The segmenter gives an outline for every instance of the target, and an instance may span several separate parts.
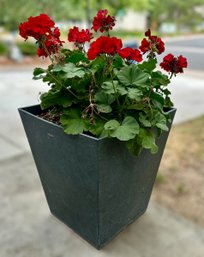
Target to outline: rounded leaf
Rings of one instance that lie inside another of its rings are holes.
[[[131,139],[135,138],[135,137],[139,132],[139,125],[135,118],[131,116],[126,116],[121,125],[114,130],[110,135],[113,137],[115,137],[122,141],[127,141]]]

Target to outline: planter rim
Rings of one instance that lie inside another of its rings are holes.
[[[54,123],[44,119],[38,116],[35,115],[37,114],[34,114],[28,110],[31,108],[38,107],[40,107],[40,104],[33,104],[35,105],[31,105],[23,107],[19,107],[18,110],[19,111],[27,113],[30,113],[28,114],[34,117],[36,117],[41,120],[45,122],[53,125],[54,126],[58,127],[58,128],[63,130],[63,127]],[[93,136],[85,134],[86,133],[81,133],[78,135],[83,136],[89,138],[96,141],[100,141],[106,138],[102,137],[104,138],[97,138]],[[176,108],[172,107],[170,108],[169,109],[169,110],[164,113],[167,113],[169,114],[177,110]],[[69,135],[68,133],[67,135]]]

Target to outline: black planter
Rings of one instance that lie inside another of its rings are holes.
[[[58,218],[95,247],[100,249],[126,226],[144,213],[147,207],[156,175],[162,155],[168,135],[166,132],[161,135],[158,141],[159,147],[159,151],[155,156],[145,150],[137,157],[132,156],[125,147],[123,142],[113,139],[97,139],[87,135],[70,136],[64,133],[61,127],[44,120],[35,115],[41,112],[39,105],[19,109],[21,117],[33,155],[51,212]],[[172,108],[169,112],[173,119],[176,110]]]

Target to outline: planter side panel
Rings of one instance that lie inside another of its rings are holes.
[[[87,137],[77,136],[69,136],[65,134],[61,128],[32,115],[26,111],[28,109],[20,110],[20,113],[33,155],[46,196],[51,212],[63,222],[92,244],[97,246],[98,230],[98,218],[97,214],[98,201],[97,194],[98,190],[97,183],[97,141],[91,140]],[[29,112],[37,113],[36,107],[29,109]]]
[[[149,151],[145,150],[137,157],[132,156],[127,150],[122,142],[115,140],[111,140],[101,141],[100,147],[99,182],[99,225],[100,245],[103,246],[117,234],[126,226],[138,217],[145,212],[149,201],[153,186],[159,166],[160,162],[168,136],[168,132],[163,132],[158,141],[159,149],[158,154],[152,155]],[[171,115],[173,119],[175,111]]]

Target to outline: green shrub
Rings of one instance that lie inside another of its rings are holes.
[[[6,56],[8,53],[8,49],[5,43],[1,42],[0,43],[0,56]]]
[[[28,42],[24,43],[26,42],[18,42],[17,45],[22,53],[23,55],[34,56],[37,54],[37,45],[33,43]]]

